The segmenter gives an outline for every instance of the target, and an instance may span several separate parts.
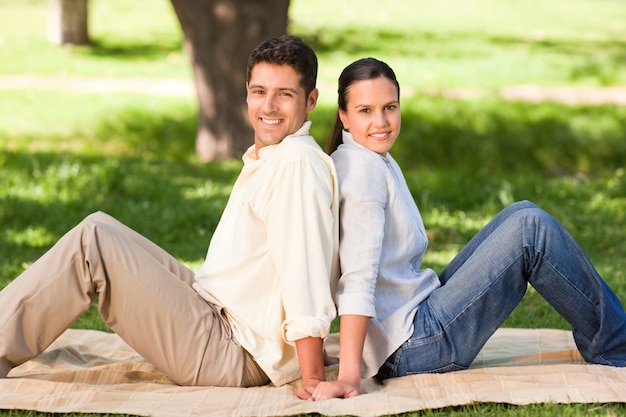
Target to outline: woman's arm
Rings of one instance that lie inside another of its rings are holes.
[[[340,317],[340,356],[338,380],[351,385],[356,388],[356,394],[360,393],[361,373],[361,366],[363,347],[369,319],[369,317],[357,315],[346,315]]]
[[[345,315],[340,317],[340,349],[339,372],[337,381],[322,382],[317,385],[311,396],[312,400],[320,400],[334,398],[347,398],[359,395],[361,386],[361,365],[364,342],[368,324],[370,318],[366,316],[356,315]]]
[[[340,208],[341,218],[340,258],[342,275],[339,281],[336,296],[340,318],[340,337],[339,372],[337,381],[321,382],[312,394],[314,400],[352,397],[360,394],[361,386],[361,366],[363,359],[364,344],[370,318],[375,316],[375,291],[384,235],[385,221],[385,210],[387,198],[386,166],[379,156],[364,152],[350,151],[352,153],[334,154],[334,158],[340,185],[341,204]]]

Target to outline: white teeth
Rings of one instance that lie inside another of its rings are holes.
[[[382,133],[378,134],[372,134],[371,136],[379,138],[383,138],[387,136],[387,134],[385,133]]]
[[[260,119],[264,122],[262,123],[273,125],[280,123],[280,120],[272,119],[266,119],[262,118]]]

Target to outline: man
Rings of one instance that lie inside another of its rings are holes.
[[[98,298],[100,314],[106,324],[138,352],[180,385],[253,386],[272,382],[278,386],[302,377],[303,386],[296,395],[307,400],[314,387],[325,379],[322,342],[336,313],[331,291],[337,279],[338,215],[337,185],[333,163],[309,134],[308,113],[315,108],[319,91],[315,87],[318,61],[312,49],[295,36],[284,36],[263,41],[250,55],[247,71],[247,99],[249,115],[255,134],[254,143],[243,156],[244,165],[208,249],[206,260],[196,275],[153,243],[104,213],[93,213],[66,234],[49,251],[0,292],[0,377],[5,377],[12,368],[39,354]]]

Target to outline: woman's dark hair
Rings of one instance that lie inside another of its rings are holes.
[[[394,72],[385,62],[370,57],[368,58],[362,58],[348,65],[342,72],[338,81],[338,109],[335,122],[329,135],[326,148],[326,153],[331,154],[342,142],[342,131],[344,127],[339,116],[339,110],[346,111],[348,89],[355,82],[384,77],[388,79],[394,83],[398,92],[398,101],[400,96],[400,87]]]
[[[264,41],[255,48],[251,53],[248,60],[246,81],[249,83],[253,67],[259,63],[264,62],[277,65],[288,65],[295,69],[300,76],[300,84],[303,88],[307,97],[315,88],[318,69],[318,63],[316,55],[312,48],[296,36],[283,35],[277,38],[270,38]]]

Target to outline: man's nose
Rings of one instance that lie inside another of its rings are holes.
[[[274,94],[267,94],[263,103],[263,111],[269,113],[275,111],[277,108],[276,102],[276,98]]]

